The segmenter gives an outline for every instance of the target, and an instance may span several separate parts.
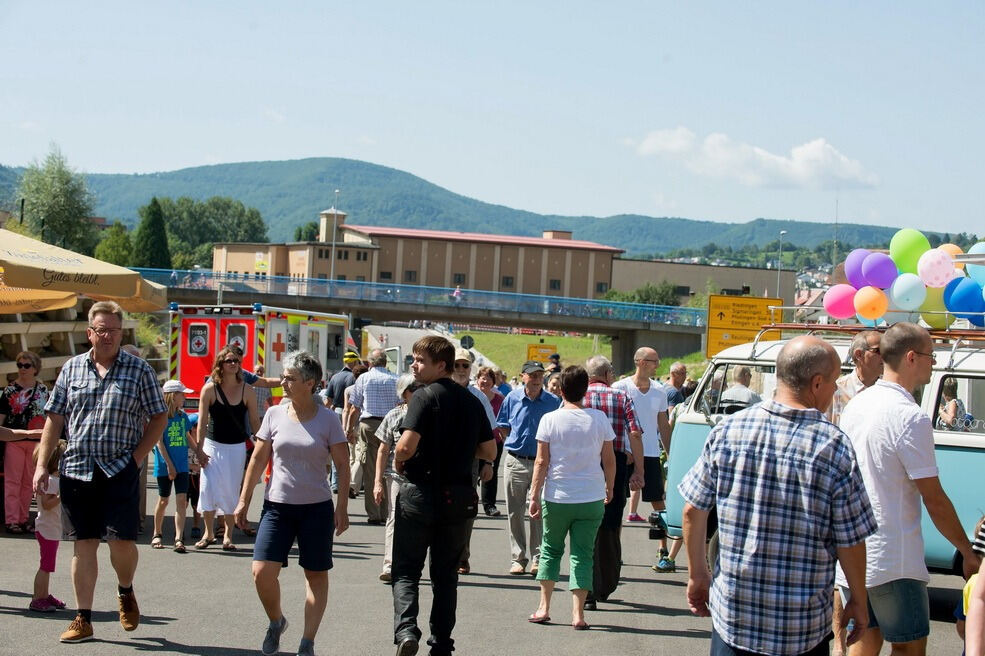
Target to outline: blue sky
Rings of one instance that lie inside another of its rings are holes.
[[[760,217],[831,221],[837,200],[841,221],[985,233],[982,219],[985,69],[985,4],[893,2],[740,3],[578,2],[182,2],[154,3],[0,2],[0,85],[0,163],[19,166],[44,156],[53,141],[81,171],[121,173],[162,171],[204,164],[324,156],[349,157],[402,169],[456,192],[482,200],[543,213],[607,216],[623,212],[740,222]]]

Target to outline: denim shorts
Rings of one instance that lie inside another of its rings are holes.
[[[902,643],[914,641],[928,636],[930,632],[929,617],[929,599],[926,582],[912,579],[900,579],[866,589],[868,598],[869,628],[879,628],[885,640],[891,643]],[[842,599],[845,603],[851,596],[846,588],[841,588]]]
[[[311,571],[327,571],[333,568],[332,554],[334,526],[334,502],[330,499],[323,502],[308,504],[292,504],[264,501],[262,513],[255,541],[253,560],[279,562],[286,568],[288,564],[288,554],[297,539],[300,567]]]

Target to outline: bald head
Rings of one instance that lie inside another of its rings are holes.
[[[820,375],[826,379],[830,378],[840,369],[840,360],[836,351],[830,344],[815,336],[800,336],[791,340],[781,349],[776,362],[776,376],[779,384],[786,387],[796,395],[809,390],[815,377]]]

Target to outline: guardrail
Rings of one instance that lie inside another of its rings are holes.
[[[242,274],[228,274],[202,270],[188,271],[135,268],[145,279],[173,288],[221,290],[227,292],[282,294],[387,303],[468,308],[584,318],[593,318],[620,321],[636,321],[669,325],[706,326],[706,310],[684,307],[628,303],[476,290],[463,290],[456,296],[455,289],[441,287],[269,276],[255,277]]]

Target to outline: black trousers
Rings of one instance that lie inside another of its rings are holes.
[[[469,525],[465,520],[451,523],[437,520],[434,516],[431,503],[419,496],[405,495],[402,490],[396,500],[391,573],[393,588],[394,620],[394,645],[409,637],[420,640],[422,633],[418,626],[417,618],[419,610],[419,584],[426,556],[430,550],[430,575],[433,597],[430,619],[430,637],[427,642],[431,647],[431,654],[440,655],[449,654],[455,649],[451,634],[456,622],[458,568],[467,539]]]
[[[498,476],[502,454],[504,449],[504,442],[497,442],[497,454],[493,466],[493,475],[490,480],[481,484],[481,502],[483,507],[495,506],[498,492]]]
[[[594,556],[593,587],[590,598],[605,600],[614,592],[619,582],[622,561],[621,548],[621,535],[622,519],[629,491],[628,484],[630,469],[627,464],[627,457],[625,453],[615,452],[616,469],[612,499],[605,507],[603,518],[596,537]]]

